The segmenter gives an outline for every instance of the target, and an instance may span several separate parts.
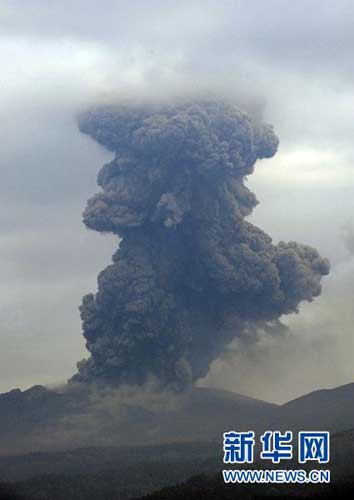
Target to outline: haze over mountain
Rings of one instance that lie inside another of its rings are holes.
[[[198,391],[193,394],[194,403],[177,414],[186,424],[193,404],[195,413],[190,420],[191,428],[197,425],[197,415],[209,441],[194,441],[158,445],[117,447],[111,446],[88,447],[64,451],[51,451],[0,457],[0,476],[2,481],[11,482],[10,491],[20,493],[31,499],[49,498],[53,500],[99,500],[109,498],[129,499],[185,481],[192,475],[208,475],[201,478],[189,481],[186,486],[173,490],[177,498],[187,498],[193,484],[194,498],[201,487],[205,496],[216,489],[220,500],[224,494],[219,475],[214,474],[222,468],[221,430],[233,420],[232,428],[247,426],[246,419],[249,418],[249,429],[261,416],[273,418],[277,415],[289,416],[290,409],[294,416],[295,427],[306,423],[317,429],[325,422],[318,419],[318,426],[312,426],[308,418],[309,408],[315,409],[314,403],[318,403],[318,412],[327,411],[333,416],[330,426],[338,418],[341,426],[352,426],[353,416],[349,409],[353,402],[354,383],[327,391],[317,391],[280,406],[272,405],[235,394],[215,391]],[[354,469],[354,429],[336,433],[332,426],[330,467],[333,487],[340,491],[353,481]],[[259,498],[263,491],[268,494],[284,494],[298,495],[326,493],[326,489],[305,489],[294,485],[277,488],[273,487],[246,489],[247,498]],[[41,403],[45,401],[43,390],[37,387],[26,394],[22,392],[22,400],[34,401],[41,392]],[[340,417],[338,410],[331,411],[345,402],[348,409],[344,419]],[[298,468],[298,463],[291,462],[283,466],[289,468]],[[241,495],[242,489],[235,486],[233,492]],[[2,396],[0,409],[4,411],[4,400]],[[194,434],[196,438],[203,436],[202,432]],[[54,396],[46,393],[47,401]],[[212,432],[217,432],[211,441]],[[16,398],[20,399],[20,395],[16,392]],[[244,422],[239,427],[236,422]],[[210,417],[207,423],[206,412]],[[151,426],[151,419],[146,425]],[[165,498],[161,495],[155,498]]]
[[[333,389],[325,389],[314,391],[301,397],[295,399],[283,405],[278,408],[276,420],[274,424],[285,425],[290,429],[302,429],[314,430],[321,429],[333,432],[345,431],[354,427],[354,383],[350,383]]]
[[[147,445],[177,442],[201,442],[206,441],[219,442],[221,434],[229,429],[252,430],[259,431],[263,429],[328,430],[333,433],[354,428],[354,383],[333,389],[316,391],[282,405],[276,405],[230,392],[204,388],[195,388],[184,394],[158,393],[146,386],[143,391],[110,391],[103,394],[96,392],[69,391],[60,392],[37,386],[25,391],[16,390],[0,395],[0,425],[1,455],[18,454],[33,451],[65,450],[85,446],[98,446]]]

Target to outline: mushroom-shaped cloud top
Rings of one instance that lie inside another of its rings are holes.
[[[133,382],[142,384],[151,374],[165,384],[181,387],[205,375],[212,360],[216,358],[230,341],[256,325],[277,320],[281,315],[296,311],[301,300],[310,301],[321,292],[320,278],[329,272],[329,263],[313,248],[293,242],[273,245],[270,237],[244,219],[258,202],[244,183],[245,176],[252,173],[257,159],[273,157],[279,143],[271,126],[258,123],[229,103],[215,99],[197,101],[181,101],[172,105],[117,105],[97,107],[81,114],[79,128],[115,154],[115,158],[101,169],[97,179],[102,191],[89,200],[84,216],[84,223],[90,228],[101,232],[110,231],[121,236],[122,240],[111,264],[98,276],[98,292],[84,297],[81,309],[84,333],[91,358],[81,363],[73,380],[112,383]]]

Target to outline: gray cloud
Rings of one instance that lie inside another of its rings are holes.
[[[121,235],[122,241],[111,263],[98,277],[98,293],[84,296],[80,309],[86,345],[91,354],[90,359],[78,365],[79,372],[74,379],[85,382],[95,380],[118,384],[126,382],[143,383],[152,373],[164,384],[171,384],[178,387],[188,385],[207,373],[211,361],[220,355],[227,344],[257,322],[274,320],[281,315],[296,311],[300,301],[311,301],[321,293],[321,277],[329,272],[329,263],[313,248],[293,242],[273,246],[269,237],[262,231],[244,220],[258,203],[255,195],[244,186],[244,178],[254,172],[256,160],[273,157],[277,150],[278,140],[271,126],[255,121],[225,100],[209,98],[184,98],[157,106],[147,101],[140,105],[123,102],[93,108],[82,114],[79,120],[80,129],[115,153],[113,161],[103,166],[98,175],[99,193],[90,198],[84,213],[84,223],[89,229]]]
[[[76,112],[98,95],[125,92],[158,94],[180,88],[209,88],[238,98],[250,95],[265,103],[265,119],[273,124],[280,139],[280,148],[276,158],[259,167],[248,183],[262,203],[252,216],[252,221],[273,236],[275,240],[294,238],[314,245],[338,265],[348,256],[342,241],[341,228],[346,220],[352,225],[354,175],[352,62],[353,32],[351,25],[354,7],[351,1],[254,1],[250,2],[178,1],[129,2],[108,0],[99,4],[93,1],[61,2],[5,0],[0,7],[2,73],[0,86],[1,132],[0,155],[1,182],[0,238],[3,306],[1,310],[2,367],[1,371],[2,389],[48,380],[52,377],[66,378],[83,351],[77,307],[83,294],[95,287],[95,276],[114,250],[115,242],[86,231],[79,220],[85,201],[95,189],[95,178],[99,167],[111,157],[75,129]],[[352,347],[350,336],[333,336],[335,363],[340,364]],[[7,359],[22,365],[18,372],[5,379],[8,368]],[[333,375],[333,382],[347,381],[351,374],[349,365],[346,374]],[[58,293],[57,304],[48,298]],[[71,366],[62,367],[65,356]],[[319,381],[309,377],[314,387]],[[47,367],[38,374],[38,366]],[[58,320],[53,324],[53,310]]]
[[[354,260],[351,258],[343,261],[333,268],[320,299],[312,304],[304,304],[300,309],[300,314],[282,318],[289,330],[285,334],[269,336],[260,330],[256,342],[250,343],[234,342],[223,356],[213,364],[210,373],[200,384],[226,388],[274,402],[281,403],[321,387],[333,387],[353,381],[353,369],[352,358],[354,346],[353,328],[354,316],[352,305],[354,298],[354,287],[352,278],[354,270]]]
[[[347,224],[343,226],[342,231],[343,238],[344,240],[345,246],[350,255],[354,256],[354,228],[353,223],[347,223]]]

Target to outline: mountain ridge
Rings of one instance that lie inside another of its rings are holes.
[[[126,399],[119,393],[113,393],[101,398],[77,389],[69,391],[57,391],[41,386],[34,386],[24,391],[16,389],[0,395],[0,455],[21,454],[28,452],[69,449],[91,446],[131,446],[161,444],[175,442],[218,441],[223,432],[234,429],[242,431],[253,430],[260,432],[266,429],[293,430],[327,430],[333,433],[348,430],[354,426],[354,382],[336,388],[315,390],[282,405],[278,405],[230,391],[201,387],[193,388],[188,392],[163,398],[152,394]]]

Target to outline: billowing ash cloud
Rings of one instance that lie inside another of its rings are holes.
[[[89,200],[84,216],[86,227],[101,232],[111,232],[120,236],[122,240],[111,264],[98,276],[98,293],[84,296],[81,308],[84,335],[92,357],[78,364],[79,371],[72,379],[83,382],[124,383],[142,383],[152,375],[171,387],[182,387],[205,375],[211,363],[234,337],[240,336],[256,323],[274,321],[282,315],[295,311],[302,300],[310,301],[321,292],[320,278],[329,272],[329,264],[313,248],[293,242],[273,245],[269,236],[245,220],[257,203],[256,197],[244,184],[245,177],[253,172],[256,160],[274,156],[279,142],[270,126],[258,123],[229,103],[213,99],[196,99],[161,105],[154,104],[101,106],[84,113],[80,118],[79,125],[81,130],[115,153],[115,158],[101,169],[97,179],[102,191]]]

